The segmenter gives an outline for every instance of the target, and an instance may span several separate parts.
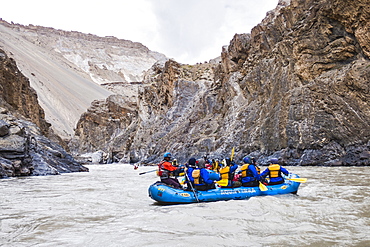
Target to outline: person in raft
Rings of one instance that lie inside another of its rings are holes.
[[[194,180],[192,176],[192,173],[193,171],[196,167],[196,159],[194,158],[190,158],[187,164],[185,164],[185,171],[186,175],[185,177],[187,186],[187,190],[192,190],[192,189],[194,186]]]
[[[205,163],[204,159],[200,159],[196,165],[196,167],[192,172],[192,177],[195,190],[196,189],[200,191],[204,191],[216,188],[214,180],[210,179],[209,173],[205,167]]]
[[[279,165],[279,162],[277,158],[274,158],[270,159],[270,163],[271,163],[266,170],[263,171],[260,176],[261,176],[261,179],[265,179],[268,175],[270,180],[268,184],[269,185],[275,185],[284,183],[284,179],[282,176],[282,174],[289,175],[289,173],[286,169]]]
[[[222,187],[232,188],[234,183],[233,182],[235,172],[238,167],[238,165],[231,161],[230,158],[226,158],[221,162],[222,166],[219,170],[220,175],[222,180],[218,181],[218,184]]]
[[[260,179],[259,168],[257,167],[255,162],[253,162],[252,158],[249,156],[245,156],[243,159],[243,163],[244,163],[241,167],[239,172],[240,176],[240,181],[243,187],[258,187]]]
[[[164,158],[163,159],[158,165],[158,175],[160,178],[161,182],[171,186],[177,189],[181,189],[182,187],[181,185],[175,176],[182,172],[182,169],[173,165],[171,161],[172,155],[168,152],[164,154]]]

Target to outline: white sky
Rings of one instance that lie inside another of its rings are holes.
[[[266,13],[276,7],[278,0],[103,0],[65,0],[61,1],[43,0],[7,0],[0,3],[0,18],[6,21],[26,25],[30,24],[37,25],[70,31],[76,31],[94,34],[100,36],[114,36],[118,38],[139,42],[146,46],[151,50],[160,52],[181,63],[193,64],[206,61],[221,55],[222,45],[228,45],[235,33],[248,33],[265,17]]]

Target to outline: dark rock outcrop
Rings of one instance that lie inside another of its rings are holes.
[[[1,105],[6,105],[12,110],[29,119],[36,124],[44,135],[48,135],[49,131],[50,124],[45,121],[44,117],[44,112],[38,103],[37,95],[35,91],[31,88],[28,80],[18,69],[14,60],[8,57],[4,51],[0,50],[0,101]]]
[[[50,125],[44,120],[44,112],[38,103],[37,96],[34,90],[30,87],[29,82],[18,69],[14,61],[8,57],[1,49],[0,52],[0,153],[0,177],[58,174],[62,172],[88,171],[89,170],[78,163],[60,146],[46,137],[47,135],[53,139],[59,139],[50,130]]]
[[[100,141],[93,135],[82,134],[101,128],[99,122],[89,119],[96,114],[104,118],[107,101],[101,109],[92,108],[80,121],[76,132],[83,141],[82,152],[91,149],[107,151],[114,149],[126,161],[157,162],[165,151],[171,151],[182,162],[191,155],[202,155],[207,153],[214,157],[228,155],[232,147],[236,147],[236,158],[249,154],[259,157],[259,163],[267,163],[268,157],[280,157],[282,164],[297,165],[370,165],[370,62],[369,58],[370,44],[369,33],[370,23],[370,8],[367,0],[353,0],[345,2],[337,0],[280,1],[275,10],[268,13],[265,19],[248,34],[237,34],[223,50],[221,64],[182,65],[170,60],[164,66],[154,65],[145,78],[136,103],[136,108],[129,108],[135,113],[125,117],[125,124],[112,129],[102,145],[93,146]],[[116,146],[116,136],[125,136],[127,145]],[[110,115],[120,114],[113,108],[109,108]]]

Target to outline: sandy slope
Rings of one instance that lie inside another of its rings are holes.
[[[0,23],[0,47],[6,51],[8,55],[16,60],[18,66],[22,73],[30,79],[31,86],[36,90],[38,95],[40,104],[45,111],[47,121],[51,123],[55,131],[63,137],[70,137],[73,133],[73,129],[80,116],[90,105],[93,100],[105,98],[112,93],[95,83],[86,75],[71,66],[74,66],[61,56],[55,53],[50,57],[50,51],[29,41],[19,33],[5,26]]]

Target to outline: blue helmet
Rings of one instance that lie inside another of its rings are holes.
[[[280,161],[276,158],[271,158],[270,161],[272,164],[278,164],[279,162]]]
[[[172,157],[171,153],[167,152],[164,154],[164,158],[171,158]]]
[[[251,158],[249,156],[245,156],[243,159],[243,162],[247,164],[251,164],[252,162],[251,163]]]

